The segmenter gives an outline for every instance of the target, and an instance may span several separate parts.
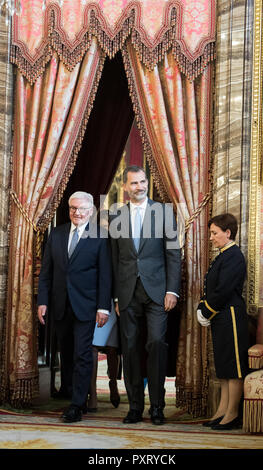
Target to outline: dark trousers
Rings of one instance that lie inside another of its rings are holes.
[[[120,323],[122,346],[124,379],[130,406],[130,409],[136,410],[142,412],[144,408],[144,379],[142,370],[143,356],[143,324],[146,319],[147,326],[147,338],[146,342],[147,360],[147,374],[149,395],[151,405],[163,407],[164,399],[164,385],[166,373],[167,357],[168,346],[165,340],[167,325],[167,314],[164,309],[164,307],[153,302],[146,293],[141,282],[140,278],[138,278],[134,294],[132,299],[128,307],[120,312]]]
[[[60,350],[61,366],[61,388],[65,391],[72,395],[71,403],[78,406],[82,407],[86,402],[89,390],[93,366],[92,343],[95,325],[95,319],[91,321],[79,321],[76,317],[69,302],[67,302],[65,313],[62,319],[54,322]]]

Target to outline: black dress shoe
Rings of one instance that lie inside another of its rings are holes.
[[[82,418],[82,410],[80,407],[71,404],[65,411],[62,416],[63,421],[69,423],[80,421]]]
[[[126,424],[136,423],[142,421],[142,413],[136,410],[130,410],[125,418],[123,419],[123,423]]]
[[[160,407],[155,406],[151,406],[150,411],[151,420],[153,424],[157,425],[161,425],[164,423],[165,417],[164,419],[163,409]]]
[[[53,392],[51,396],[53,397],[51,398],[62,400],[71,400],[71,395],[66,392],[65,392],[61,390],[57,391],[57,390]]]
[[[205,422],[202,424],[204,427],[210,427],[216,425],[220,423],[224,416],[223,416],[216,418],[212,420]]]
[[[212,427],[213,430],[220,430],[218,431],[224,430],[228,430],[237,429],[242,427],[242,424],[238,415],[237,417],[229,422],[224,424],[220,424],[220,423],[213,426]]]

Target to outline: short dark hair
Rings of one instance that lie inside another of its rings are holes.
[[[136,173],[142,171],[146,174],[145,169],[139,166],[135,165],[131,165],[126,167],[123,173],[123,183],[125,183],[127,182],[127,178],[128,172],[131,172]]]
[[[226,232],[227,229],[229,229],[231,233],[231,237],[229,237],[233,240],[235,240],[238,228],[238,225],[237,220],[235,216],[229,213],[224,213],[226,214],[221,214],[213,217],[209,220],[208,225],[209,229],[212,224],[213,224],[220,228],[222,231]]]

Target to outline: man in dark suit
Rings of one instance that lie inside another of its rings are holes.
[[[155,202],[147,198],[148,183],[144,170],[136,165],[126,168],[123,176],[124,188],[130,196],[130,203],[123,206],[110,216],[110,227],[114,280],[114,291],[116,311],[120,316],[124,377],[130,409],[123,423],[135,423],[141,421],[144,407],[144,385],[142,367],[143,321],[147,322],[147,340],[146,344],[147,358],[147,376],[150,401],[151,405],[150,409],[151,419],[154,424],[163,424],[164,420],[163,410],[164,406],[164,385],[166,372],[167,354],[167,345],[165,341],[168,311],[172,310],[176,305],[180,286],[180,274],[181,256],[177,238],[175,217],[172,210],[168,215],[167,205]]]
[[[101,230],[97,232],[97,227],[89,222],[93,209],[93,198],[90,194],[83,192],[76,192],[69,199],[69,215],[71,222],[57,227],[52,231],[46,244],[39,281],[38,298],[38,316],[40,323],[45,324],[44,318],[48,308],[53,316],[55,329],[59,344],[62,362],[61,366],[64,382],[68,387],[68,392],[72,393],[71,404],[62,416],[64,422],[73,422],[81,420],[82,414],[85,407],[91,379],[93,362],[92,349],[92,341],[96,321],[100,328],[106,323],[111,306],[111,284],[112,270],[109,240]]]

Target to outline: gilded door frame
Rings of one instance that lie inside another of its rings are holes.
[[[260,278],[261,227],[262,223],[261,216],[263,175],[262,171],[263,159],[262,132],[262,123],[263,117],[262,115],[263,105],[262,97],[263,87],[263,11],[262,0],[255,0],[254,5],[254,33],[253,56],[252,100],[251,138],[250,157],[250,183],[249,206],[248,239],[248,263],[247,302],[248,310],[251,315],[257,315],[260,304],[260,285],[262,281]]]

